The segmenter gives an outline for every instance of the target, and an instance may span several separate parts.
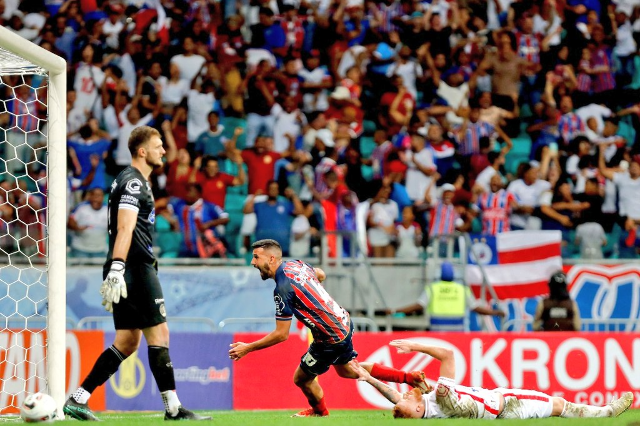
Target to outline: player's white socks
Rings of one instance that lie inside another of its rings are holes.
[[[82,387],[79,387],[72,395],[73,399],[77,402],[81,404],[86,404],[90,397],[92,395]]]
[[[175,390],[170,390],[161,393],[165,409],[171,416],[175,416],[178,414],[178,410],[181,405],[179,399]]]
[[[612,417],[612,408],[609,406],[599,407],[588,405],[579,404],[573,403],[566,401],[563,411],[560,416],[566,418],[584,418],[607,417]]]

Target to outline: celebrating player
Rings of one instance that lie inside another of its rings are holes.
[[[132,157],[131,165],[123,170],[112,184],[108,203],[109,225],[109,250],[103,272],[105,279],[100,289],[105,309],[113,313],[116,335],[113,345],[102,353],[81,385],[69,398],[63,407],[64,413],[76,419],[94,421],[99,420],[86,405],[92,392],[118,370],[120,364],[138,349],[143,333],[147,342],[149,365],[159,389],[165,406],[165,420],[208,420],[212,417],[203,417],[183,408],[177,396],[173,368],[169,354],[169,331],[167,327],[163,293],[157,275],[157,262],[152,251],[152,237],[155,218],[154,201],[148,179],[153,169],[162,167],[165,152],[159,132],[151,127],[141,126],[132,131],[128,144]]]
[[[293,415],[297,417],[329,416],[325,403],[323,391],[315,377],[328,371],[332,365],[340,377],[355,379],[359,377],[347,363],[357,356],[352,344],[353,325],[347,311],[337,304],[320,283],[327,277],[320,268],[313,268],[308,264],[298,260],[283,261],[281,246],[276,240],[265,239],[257,241],[252,245],[253,253],[252,265],[259,270],[263,280],[274,279],[276,283],[274,298],[276,309],[276,329],[262,339],[251,343],[237,342],[231,344],[230,358],[236,361],[253,351],[260,350],[282,342],[288,338],[291,321],[294,316],[311,330],[313,341],[294,374],[294,382],[302,391],[312,407]],[[431,389],[425,380],[424,373],[417,371],[408,373],[378,364],[363,363],[362,367],[367,369],[368,373],[382,380],[406,383],[422,392],[427,392]]]
[[[409,340],[394,340],[390,344],[398,349],[398,353],[422,352],[440,361],[440,375],[435,390],[424,395],[414,390],[402,394],[376,379],[364,368],[360,367],[355,359],[349,363],[359,376],[359,380],[365,381],[373,386],[394,405],[393,414],[395,418],[465,418],[482,419],[513,418],[518,419],[541,418],[556,416],[568,418],[583,417],[616,417],[628,409],[633,401],[633,393],[625,392],[620,398],[603,407],[571,403],[560,397],[553,397],[537,391],[500,388],[491,390],[454,384],[455,368],[453,352],[449,349],[419,344]]]

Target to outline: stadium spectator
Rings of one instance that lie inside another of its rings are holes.
[[[100,187],[94,187],[87,191],[86,200],[78,205],[71,214],[68,220],[68,229],[74,231],[71,238],[71,249],[70,256],[82,258],[104,258],[108,249],[106,236],[108,216],[106,204],[104,202],[104,190]]]
[[[511,230],[510,221],[511,212],[518,208],[518,202],[516,196],[503,188],[503,183],[502,178],[499,174],[495,174],[490,178],[489,185],[489,191],[485,192],[478,197],[477,205],[481,212],[482,216],[482,230],[483,234],[492,235],[496,235],[503,232],[507,232]]]
[[[275,178],[275,164],[282,157],[279,153],[268,150],[268,137],[260,135],[256,138],[255,145],[251,148],[244,149],[239,154],[235,148],[235,144],[230,142],[226,144],[229,159],[233,160],[237,163],[243,160],[247,167],[248,175],[248,194],[257,194],[258,191],[265,192],[267,188],[267,183]],[[236,157],[241,155],[241,160]]]
[[[422,231],[420,225],[415,222],[415,218],[412,206],[405,206],[402,210],[402,222],[396,225],[396,236],[398,244],[398,247],[395,254],[397,258],[412,259],[417,259],[420,254],[419,248],[422,241]]]
[[[627,245],[631,247],[636,245],[638,223],[640,224],[640,188],[640,156],[636,155],[632,157],[627,171],[623,172],[614,172],[614,170],[606,167],[604,156],[604,150],[600,149],[599,171],[606,178],[612,181],[617,186],[619,197],[619,205],[620,223],[628,233],[627,241]]]
[[[603,407],[573,403],[559,397],[554,397],[537,391],[516,389],[497,388],[492,390],[455,384],[455,357],[452,349],[424,345],[408,340],[394,340],[390,344],[398,349],[398,353],[420,352],[440,361],[440,372],[435,390],[431,391],[424,395],[414,390],[402,394],[374,377],[354,360],[349,363],[358,376],[359,380],[365,381],[373,386],[394,405],[393,414],[394,418],[409,418],[426,419],[449,418],[492,419],[502,418],[517,419],[557,417],[572,418],[597,417],[617,417],[625,411],[633,404],[634,396],[632,392],[626,392],[619,398]]]
[[[291,224],[292,218],[305,213],[305,209],[296,194],[289,188],[284,189],[285,200],[279,199],[279,187],[276,181],[271,180],[267,183],[266,188],[267,199],[262,202],[254,202],[254,198],[249,198],[243,209],[243,213],[247,214],[256,212],[256,222],[255,233],[256,239],[265,239],[265,237],[278,237],[279,241],[282,241],[282,249],[283,253],[288,253],[291,236]]]
[[[73,164],[76,179],[84,180],[92,170],[92,157],[96,157],[99,159],[95,171],[93,171],[94,177],[86,186],[78,188],[83,190],[95,188],[106,189],[105,172],[106,174],[104,159],[106,158],[112,142],[105,138],[110,136],[99,128],[97,120],[91,119],[87,124],[79,129],[79,140],[69,140],[68,145],[69,155]]]
[[[182,79],[180,76],[180,68],[177,63],[171,62],[169,66],[169,77],[161,76],[159,77],[158,81],[162,89],[161,92],[162,93],[161,100],[163,107],[163,113],[170,116],[174,107],[179,104],[188,93],[190,88],[189,84],[189,80]]]
[[[559,271],[551,276],[548,283],[549,289],[549,296],[541,300],[537,306],[533,326],[534,330],[543,331],[580,331],[581,327],[580,322],[580,314],[576,302],[572,300],[567,289],[567,278],[565,272]]]
[[[173,56],[170,61],[171,64],[177,66],[180,72],[180,79],[184,80],[191,83],[201,71],[205,64],[207,59],[201,55],[202,49],[198,49],[198,47],[191,36],[187,35],[182,40],[182,53],[178,55]]]
[[[226,196],[228,187],[245,185],[245,173],[241,156],[236,156],[235,158],[238,171],[238,176],[233,176],[226,173],[220,172],[220,161],[215,157],[206,156],[202,160],[202,171],[198,171],[195,180],[202,188],[203,198],[206,202],[212,203],[224,209]],[[191,180],[194,175],[190,175]]]
[[[405,184],[406,184],[407,192],[411,200],[415,202],[422,202],[425,196],[426,190],[430,188],[431,194],[428,194],[433,198],[435,194],[435,188],[433,176],[437,169],[434,160],[433,152],[427,148],[425,138],[418,134],[414,134],[410,136],[411,144],[411,148],[405,151],[400,157],[408,167]]]
[[[165,140],[167,145],[166,156],[166,190],[171,197],[175,197],[181,200],[186,200],[187,184],[191,182],[195,182],[196,175],[200,166],[201,157],[197,158],[192,166],[191,156],[188,150],[184,148],[177,149],[175,140],[171,131],[169,123],[166,120],[162,125],[165,135]]]
[[[194,151],[197,156],[212,156],[217,157],[226,154],[225,144],[228,140],[223,134],[225,129],[219,122],[219,113],[215,111],[210,111],[208,114],[209,129],[199,135],[195,142]],[[245,131],[239,127],[234,130],[233,137],[237,142],[237,138]]]
[[[272,68],[271,64],[266,60],[262,60],[258,64],[254,72],[246,76],[244,84],[246,91],[245,111],[247,112],[247,128],[246,147],[249,148],[253,147],[259,135],[273,135],[274,118],[271,114],[271,109],[276,102],[273,95],[275,84],[269,76]]]
[[[187,95],[187,106],[188,110],[187,121],[187,138],[189,143],[195,143],[198,137],[204,132],[210,129],[210,124],[208,120],[209,114],[214,108],[215,96],[214,94],[215,88],[213,81],[209,79],[205,79],[201,82],[200,71],[193,78],[191,85],[191,89]],[[204,63],[201,70],[202,71],[206,70],[210,64]]]
[[[550,183],[539,178],[540,164],[535,161],[530,163],[523,163],[519,169],[519,178],[508,185],[507,191],[515,195],[518,202],[518,207],[511,216],[511,230],[518,230],[527,229],[532,230],[541,229],[541,223],[533,214],[540,205],[540,198],[543,193],[551,188]]]
[[[399,209],[397,204],[389,198],[391,193],[391,188],[389,184],[382,183],[378,192],[370,201],[370,208],[367,220],[367,234],[369,243],[372,249],[372,257],[395,257],[395,247],[394,245],[396,232],[394,223],[399,215]]]
[[[155,231],[156,231],[155,240],[156,244],[159,249],[159,256],[163,258],[177,258],[180,254],[180,250],[183,239],[182,233],[180,231],[180,223],[170,203],[170,199],[166,195],[155,199],[156,216]]]
[[[202,188],[197,184],[187,184],[184,199],[176,198],[172,199],[172,205],[178,219],[183,239],[180,252],[182,256],[206,258],[216,257],[225,258],[227,250],[223,241],[224,235],[224,227],[229,221],[229,215],[220,206],[202,200]]]
[[[444,261],[441,266],[440,280],[426,285],[424,290],[415,303],[396,309],[387,311],[391,314],[409,314],[425,312],[428,316],[430,324],[429,331],[463,331],[467,329],[467,317],[469,310],[482,315],[489,315],[501,317],[506,316],[503,311],[490,308],[484,306],[472,296],[471,291],[468,287],[455,281],[453,264]]]

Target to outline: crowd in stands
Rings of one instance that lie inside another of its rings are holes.
[[[418,258],[431,237],[461,231],[494,234],[515,230],[560,230],[565,241],[563,255],[587,258],[636,257],[640,241],[635,234],[640,221],[640,4],[635,0],[72,0],[0,0],[0,24],[68,60],[67,93],[71,254],[79,257],[106,252],[106,211],[101,201],[114,178],[132,159],[126,143],[134,126],[156,126],[166,144],[166,165],[152,176],[159,254],[164,257],[226,257],[243,255],[252,238],[276,238],[289,256],[309,256],[323,231],[345,231],[341,251],[347,255],[359,250],[377,257]],[[37,77],[3,77],[1,123],[6,135],[1,151],[0,228],[23,214],[26,229],[41,209],[36,193],[41,192],[43,141],[39,118],[43,118],[41,78]],[[0,246],[14,241],[0,236]]]

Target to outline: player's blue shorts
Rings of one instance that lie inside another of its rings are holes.
[[[320,375],[328,371],[331,365],[344,365],[358,356],[357,352],[353,348],[352,338],[354,328],[351,322],[349,333],[346,338],[339,343],[334,344],[320,343],[312,342],[307,352],[301,358],[300,368],[309,375]]]

